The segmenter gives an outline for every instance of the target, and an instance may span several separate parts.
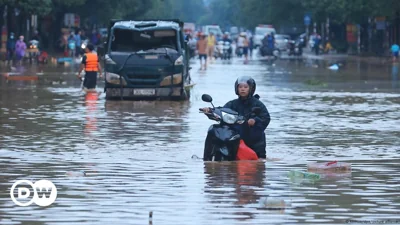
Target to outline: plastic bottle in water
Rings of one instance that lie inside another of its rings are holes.
[[[314,180],[319,180],[321,177],[321,175],[319,174],[307,172],[297,171],[290,171],[289,174],[289,178],[298,178]]]
[[[264,197],[260,199],[260,208],[261,208],[269,210],[275,210],[284,211],[284,210],[292,207],[291,201],[280,197]]]
[[[351,169],[351,164],[349,163],[334,161],[330,161],[332,162],[318,163],[312,163],[308,164],[308,171],[323,171],[321,170],[328,171],[350,171]]]

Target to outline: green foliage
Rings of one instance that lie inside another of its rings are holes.
[[[331,44],[333,48],[334,49],[339,53],[346,53],[348,49],[349,46],[346,40],[336,39],[337,40],[333,40],[332,39]]]
[[[383,1],[365,0],[229,0],[211,0],[207,13],[200,21],[209,23],[215,21],[221,22],[228,21],[240,26],[253,27],[259,24],[274,24],[275,26],[291,24],[303,24],[303,18],[306,13],[311,13],[313,22],[325,22],[328,16],[331,22],[336,23],[363,23],[367,21],[368,17],[383,16],[393,17],[396,11],[400,11],[400,0],[387,0]]]
[[[148,9],[144,14],[140,16],[136,16],[135,18],[151,19],[179,19],[186,22],[198,22],[200,17],[205,13],[205,7],[202,0],[162,0],[164,1],[158,0],[145,0],[149,2],[151,6],[146,9]]]
[[[177,18],[187,22],[193,22],[204,25],[207,24],[218,24],[224,27],[232,25],[248,27],[253,27],[259,24],[274,24],[275,26],[292,24],[303,24],[303,18],[306,13],[311,13],[313,22],[324,22],[328,16],[333,23],[362,23],[367,21],[368,17],[381,16],[386,16],[393,17],[396,11],[400,11],[400,0],[387,0],[383,1],[373,0],[208,0],[206,5],[204,0],[119,0],[115,1],[105,0],[0,0],[0,5],[7,5],[11,7],[20,9],[22,13],[31,14],[46,15],[50,13],[63,13],[67,12],[78,13],[84,18],[95,16],[101,20],[100,22],[106,23],[112,18],[141,19],[160,18],[164,18],[168,19]]]

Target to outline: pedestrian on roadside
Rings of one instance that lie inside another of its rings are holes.
[[[21,66],[22,62],[22,61],[25,55],[25,52],[27,48],[26,43],[24,41],[24,36],[21,35],[16,43],[15,48],[17,61]]]
[[[69,53],[69,57],[73,58],[75,57],[76,47],[76,41],[75,36],[73,32],[71,32],[70,36],[68,38],[68,45]]]
[[[83,31],[79,30],[74,37],[75,37],[75,41],[76,47],[75,55],[76,57],[80,57],[81,53],[82,49],[81,51],[82,37],[82,32]]]
[[[208,57],[211,63],[213,60],[214,54],[214,50],[216,43],[216,38],[213,33],[214,32],[210,32],[207,38],[207,43],[208,41],[207,45],[208,49],[207,48]]]
[[[392,61],[395,62],[398,60],[400,47],[395,42],[391,47],[392,57]]]
[[[204,70],[208,69],[207,68],[207,58],[208,42],[206,39],[206,35],[204,34],[199,34],[200,38],[197,42],[196,46],[198,53],[200,61],[200,70],[202,70],[203,69],[203,65],[202,60],[204,58]]]
[[[7,63],[12,65],[13,60],[15,51],[16,43],[15,36],[14,38],[14,33],[11,33],[9,39],[7,41]]]
[[[253,52],[254,46],[254,40],[253,35],[250,35],[249,40],[249,51],[250,59],[252,59]]]
[[[245,57],[244,65],[245,64],[249,63],[248,62],[249,46],[249,41],[247,35],[247,33],[244,37],[243,53]]]
[[[314,46],[315,54],[318,55],[319,55],[320,46],[321,42],[321,36],[317,34],[316,33],[314,40]]]

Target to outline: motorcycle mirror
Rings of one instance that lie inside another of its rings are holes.
[[[210,102],[211,104],[212,100],[212,97],[211,96],[207,94],[203,94],[202,96],[202,100],[205,102]]]
[[[252,111],[255,115],[259,115],[261,112],[261,108],[259,107],[254,107],[253,106]]]

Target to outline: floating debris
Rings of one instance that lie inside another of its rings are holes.
[[[202,158],[201,158],[196,155],[192,155],[192,157],[190,158],[197,160],[202,160]]]
[[[82,171],[70,171],[66,172],[66,175],[72,177],[81,177],[86,176],[86,175],[85,171],[81,170]]]
[[[319,180],[321,179],[321,175],[319,174],[307,172],[297,171],[290,171],[289,173],[289,177],[292,178],[296,179],[297,178],[313,180],[314,181]]]
[[[330,161],[332,162],[316,163],[312,163],[308,164],[308,171],[327,171],[325,170],[334,171],[347,171],[351,170],[351,164],[349,163],[340,162],[336,161]]]
[[[329,65],[328,69],[333,70],[338,70],[339,68],[338,64],[334,64],[330,66]]]
[[[149,225],[152,225],[152,221],[153,213],[151,210],[149,213]]]

